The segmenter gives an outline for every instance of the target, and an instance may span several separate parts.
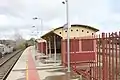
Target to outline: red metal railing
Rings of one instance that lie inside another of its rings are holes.
[[[116,33],[103,33],[97,37],[89,38],[81,39],[83,38],[77,39],[79,38],[71,40],[70,45],[71,46],[70,49],[71,49],[70,54],[71,62],[71,66],[74,71],[80,75],[82,75],[85,79],[86,80],[120,80],[120,31],[119,33],[115,32]],[[65,44],[61,46],[64,48],[62,52],[62,57],[64,57],[63,62],[63,63],[67,64],[67,56],[66,40],[64,40],[63,39],[62,44]]]

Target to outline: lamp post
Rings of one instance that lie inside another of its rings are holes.
[[[40,20],[41,26],[41,34],[42,36],[42,32],[43,22],[42,18],[34,17],[33,20]],[[38,32],[38,26],[37,28],[37,34]]]
[[[34,17],[33,20],[40,20],[40,23],[41,23],[41,34],[40,34],[42,37],[43,19],[42,18]],[[40,33],[38,32],[38,27],[37,27],[37,33]],[[42,50],[43,50],[43,46],[41,45],[42,46]],[[37,38],[39,38],[37,34]],[[38,46],[37,49],[38,49]],[[41,38],[41,37],[40,38]]]
[[[37,50],[36,43],[36,39],[34,39],[33,42],[34,48],[35,50],[34,49],[35,56],[37,52],[36,51]],[[38,35],[33,33],[35,32],[32,32],[34,37]],[[32,26],[32,28],[35,28],[35,26]],[[37,32],[38,34],[38,31]],[[35,57],[35,59],[36,59],[36,58]]]
[[[61,3],[66,4],[66,15],[67,27],[67,58],[68,62],[67,60],[68,64],[68,72],[70,72],[70,44],[69,46],[70,42],[69,36],[70,38],[69,33],[70,22],[69,19],[69,7],[68,0],[66,0]]]

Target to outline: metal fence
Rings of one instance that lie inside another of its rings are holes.
[[[80,75],[82,75],[83,79],[84,80],[120,80],[120,31],[119,33],[115,32],[116,33],[103,33],[100,35],[92,37],[82,38],[75,38],[70,40],[70,58],[71,66],[72,70],[73,70]],[[64,66],[67,65],[67,44],[66,40],[62,40],[62,62]]]

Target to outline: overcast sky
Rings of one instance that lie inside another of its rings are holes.
[[[38,29],[34,28],[31,27],[34,26],[39,27],[39,31],[41,30],[40,25],[40,20],[32,20],[32,18],[36,16],[43,19],[43,33],[44,33],[54,28],[61,26],[66,23],[66,14],[65,10],[66,6],[61,2],[65,0],[0,0],[0,38],[12,38],[12,36],[16,31],[20,33],[25,38],[30,38],[28,37],[33,36],[37,33],[34,31]],[[105,32],[118,31],[120,30],[120,0],[69,0],[70,19],[70,23],[73,24],[83,24],[92,26],[96,28],[100,29],[101,32]]]

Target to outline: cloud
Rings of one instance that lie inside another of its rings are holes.
[[[39,28],[40,31],[41,29],[41,27],[40,20],[32,20],[32,18],[36,16],[43,19],[43,26],[42,30],[45,32],[51,29],[51,28],[55,28],[62,25],[66,23],[66,5],[62,4],[62,0],[23,0],[0,0],[0,31],[5,32],[3,31],[9,30],[13,31],[16,29],[18,29],[24,33],[23,35],[27,36],[27,35],[31,34],[32,29],[31,28],[33,25]],[[117,31],[115,30],[119,29],[120,17],[119,8],[120,8],[118,0],[69,0],[69,6],[70,20],[71,24],[77,23],[79,24],[83,24],[93,26],[103,31]],[[108,29],[103,29],[106,28]],[[117,27],[114,27],[115,26]]]
[[[18,0],[20,1],[16,0],[18,1],[14,0],[0,0],[1,4],[0,2],[0,14],[3,14],[17,17],[20,16],[21,16],[21,11],[22,13],[25,9],[24,2],[24,0]]]
[[[112,12],[116,13],[120,13],[120,0],[110,0],[110,5]]]

